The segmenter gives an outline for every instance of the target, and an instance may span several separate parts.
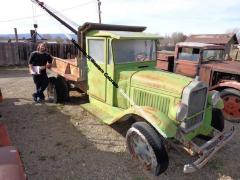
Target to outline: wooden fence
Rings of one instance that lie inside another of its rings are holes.
[[[28,62],[28,60],[30,53],[36,50],[37,45],[38,44],[29,42],[9,43],[1,43],[0,41],[0,66],[19,65],[26,65]],[[78,52],[74,45],[61,43],[62,44],[56,43],[49,43],[48,46],[48,50],[51,55],[54,56],[66,59],[76,57],[76,56]]]

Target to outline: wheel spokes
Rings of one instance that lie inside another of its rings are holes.
[[[224,103],[224,114],[225,112],[228,116],[232,116],[232,118],[240,117],[240,97],[232,95],[228,95],[228,96],[223,97]]]
[[[151,153],[149,149],[148,145],[140,136],[136,135],[135,135],[133,136],[132,137],[132,142],[131,144],[133,145],[132,148],[136,157],[138,158],[136,159],[139,159],[144,166],[144,167],[149,168],[150,168],[152,162],[152,158]]]

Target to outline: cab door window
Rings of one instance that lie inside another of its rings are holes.
[[[89,55],[97,62],[101,64],[105,63],[104,62],[104,40],[100,39],[91,39],[88,41],[89,47]]]
[[[194,61],[198,61],[200,56],[200,49],[196,48],[180,47],[178,50],[178,59],[183,60]]]

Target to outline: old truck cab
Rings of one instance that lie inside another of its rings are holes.
[[[206,67],[205,65],[210,63],[211,62],[219,61],[223,61],[225,57],[225,52],[222,46],[208,44],[183,42],[176,45],[175,69],[175,72],[181,74],[191,77],[195,77],[200,74],[201,78],[204,72],[203,72]],[[206,82],[210,82],[208,80],[203,77],[202,80],[206,80]]]
[[[225,119],[235,122],[240,122],[240,63],[239,61],[235,61],[225,60],[225,51],[223,46],[218,45],[201,43],[193,42],[181,42],[176,45],[174,54],[164,54],[159,52],[159,56],[158,68],[166,70],[194,78],[194,77],[199,76],[201,80],[205,82],[210,88],[210,90],[219,90],[220,94],[224,101],[224,107],[223,112]],[[170,61],[171,57],[175,61]],[[175,67],[171,69],[168,66]]]
[[[90,33],[86,35],[87,47],[87,51],[89,55],[93,57],[96,61],[107,74],[112,77],[115,82],[129,95],[130,93],[130,84],[134,83],[135,76],[139,76],[141,71],[153,70],[155,66],[156,58],[156,46],[155,41],[158,37],[152,34],[146,34],[141,32],[101,31],[95,31]],[[88,91],[89,95],[99,101],[104,102],[112,106],[113,106],[125,109],[129,107],[129,103],[126,99],[122,98],[118,91],[112,84],[112,83],[105,78],[103,78],[101,71],[97,71],[94,65],[88,60]],[[143,79],[147,77],[142,76]]]

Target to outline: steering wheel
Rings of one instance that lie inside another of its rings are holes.
[[[140,54],[137,54],[135,59],[137,60],[135,61],[145,61],[147,57],[145,54],[146,53],[139,53]]]
[[[210,56],[206,58],[209,60],[211,60],[217,58],[214,56]]]

